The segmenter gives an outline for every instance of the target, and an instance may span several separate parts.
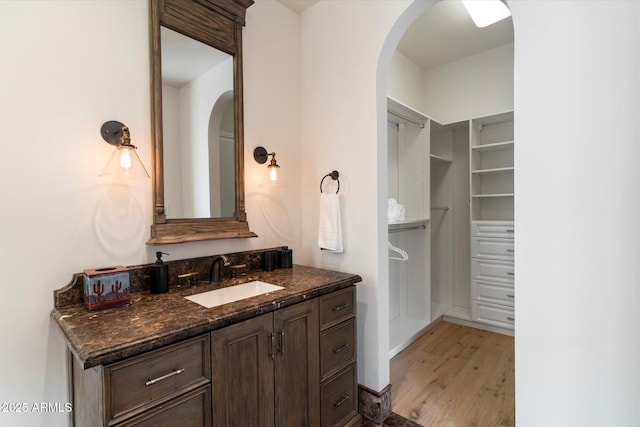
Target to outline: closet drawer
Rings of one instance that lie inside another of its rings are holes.
[[[472,257],[503,260],[508,261],[513,261],[514,257],[514,239],[501,239],[477,237],[472,237],[471,254]]]
[[[325,329],[342,321],[349,319],[355,315],[355,287],[350,287],[320,297],[320,319],[321,329]]]
[[[165,401],[186,389],[209,383],[209,335],[200,337],[125,360],[105,367],[105,375],[108,404],[106,410],[106,416],[109,421],[128,416],[135,410],[152,406]]]
[[[472,293],[472,299],[482,301],[499,304],[507,305],[512,307],[514,306],[515,292],[513,286],[499,284],[474,280],[472,280],[472,285],[471,289]]]
[[[491,325],[510,329],[514,328],[515,317],[513,308],[476,301],[472,301],[472,316],[473,320]]]
[[[505,261],[479,259],[473,258],[471,261],[471,271],[472,279],[475,279],[483,281],[513,284],[515,276],[514,267],[514,263]]]
[[[483,237],[513,239],[514,237],[514,223],[511,221],[472,221],[471,226],[471,232],[472,236]]]
[[[321,334],[321,376],[322,380],[329,376],[334,372],[342,368],[351,362],[355,361],[355,318],[331,328]]]

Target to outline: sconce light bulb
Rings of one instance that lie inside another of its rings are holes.
[[[132,160],[130,150],[129,148],[123,148],[125,147],[121,148],[121,152],[119,164],[119,165],[124,171],[126,175],[132,166]]]
[[[277,167],[271,167],[270,165],[269,170],[270,168],[269,177],[271,182],[274,183],[276,182],[278,178],[277,173]]]

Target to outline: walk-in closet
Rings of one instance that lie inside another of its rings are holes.
[[[514,316],[514,208],[513,113],[509,112],[442,125],[420,112],[388,97],[388,182],[389,208],[388,212],[390,334],[390,358],[398,353],[440,319],[455,321],[505,333],[513,330]]]

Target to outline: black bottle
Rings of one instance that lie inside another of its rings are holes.
[[[157,258],[155,262],[151,267],[151,283],[150,287],[151,293],[155,294],[164,293],[168,292],[169,279],[168,270],[168,265],[163,263],[162,257],[163,253],[159,251],[155,253]]]
[[[280,268],[292,268],[293,262],[293,257],[292,250],[285,246],[279,251],[280,259]]]

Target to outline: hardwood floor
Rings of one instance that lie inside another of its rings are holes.
[[[442,322],[430,330],[391,360],[392,407],[394,412],[424,426],[463,427],[515,426],[514,338],[507,336],[446,322]]]

